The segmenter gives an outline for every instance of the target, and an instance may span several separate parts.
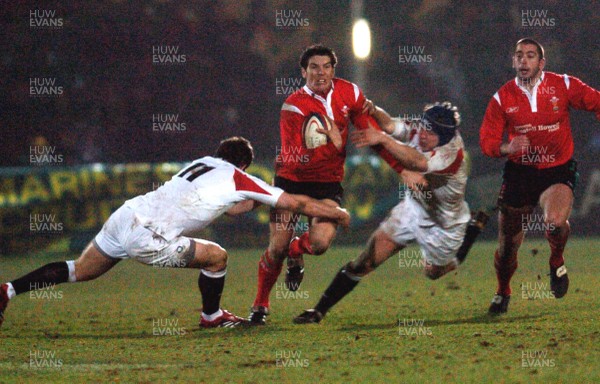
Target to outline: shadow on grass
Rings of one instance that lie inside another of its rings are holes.
[[[507,323],[519,322],[523,320],[527,320],[538,319],[545,316],[545,313],[530,315],[515,316],[505,315],[495,316],[484,313],[486,314],[479,315],[469,318],[456,319],[442,320],[427,320],[427,326],[452,325],[469,324],[484,324]]]
[[[484,314],[468,318],[463,318],[443,320],[426,320],[425,325],[429,327],[434,326],[454,325],[471,324],[488,324],[507,323],[520,322],[524,320],[530,320],[542,318],[547,314],[542,313],[541,314],[517,316],[512,317],[504,315],[502,316],[495,316]],[[365,324],[348,324],[337,329],[340,331],[354,331],[377,330],[391,329],[399,327],[398,322],[393,323]]]
[[[356,331],[377,330],[390,329],[394,329],[398,327],[398,322],[390,323],[368,324],[348,324],[337,329],[343,331]]]
[[[42,339],[53,340],[99,339],[105,340],[122,339],[139,340],[144,339],[148,340],[165,339],[172,337],[177,337],[199,339],[219,337],[224,339],[248,336],[256,336],[262,334],[267,335],[277,333],[284,333],[290,331],[290,327],[270,324],[266,326],[245,326],[233,328],[214,328],[206,329],[195,326],[191,328],[186,327],[184,334],[171,335],[169,334],[153,334],[152,332],[144,331],[137,332],[125,329],[121,332],[113,330],[104,333],[100,331],[93,333],[83,329],[81,333],[74,331],[69,331],[69,333],[63,333],[58,330],[28,329],[27,334],[21,333],[12,333],[8,330],[0,331],[0,340],[5,339],[18,339],[20,340],[29,338],[38,340]],[[304,328],[298,327],[299,331]]]
[[[106,334],[99,330],[96,334],[85,330],[80,333],[75,332],[71,333],[62,333],[58,331],[42,331],[30,330],[27,335],[22,332],[11,334],[10,331],[0,334],[0,344],[3,339],[30,339],[41,340],[41,339],[52,340],[102,339],[103,340],[123,339],[136,340],[151,340],[175,338],[191,338],[193,339],[204,338],[208,339],[217,337],[222,338],[245,336],[254,336],[264,333],[284,332],[288,330],[286,328],[272,327],[248,327],[226,328],[200,329],[199,327],[189,328],[185,328],[185,334],[164,334],[160,335],[145,331],[138,332],[123,330],[123,332],[113,331],[106,330]]]

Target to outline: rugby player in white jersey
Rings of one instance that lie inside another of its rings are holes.
[[[248,321],[220,308],[220,299],[223,290],[228,256],[226,250],[214,242],[191,237],[196,232],[206,227],[215,219],[225,213],[234,215],[249,211],[260,203],[310,216],[330,219],[347,228],[350,216],[343,210],[302,195],[292,195],[244,172],[253,160],[253,149],[249,141],[240,137],[233,137],[222,141],[214,156],[207,156],[196,160],[176,174],[172,179],[156,190],[129,200],[112,214],[101,230],[77,260],[50,263],[22,277],[0,286],[0,325],[4,319],[4,312],[8,303],[15,295],[65,282],[75,282],[92,280],[102,275],[123,259],[133,259],[147,265],[167,267],[192,268],[201,269],[198,282],[202,298],[203,309],[199,325],[203,327],[231,327]]]
[[[357,147],[381,145],[393,155],[405,168],[400,174],[409,190],[402,201],[394,207],[388,217],[371,236],[364,251],[355,259],[341,268],[314,308],[305,311],[293,320],[296,324],[319,323],[328,310],[352,290],[364,276],[371,272],[393,255],[415,240],[420,247],[425,263],[425,275],[432,279],[437,279],[457,267],[462,260],[458,260],[456,255],[462,243],[470,216],[469,208],[464,199],[467,177],[463,142],[457,128],[461,120],[457,108],[446,102],[427,105],[421,120],[411,122],[391,117],[379,107],[374,108],[373,115],[384,132],[373,129],[353,132],[352,140]]]

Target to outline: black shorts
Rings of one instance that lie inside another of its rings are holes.
[[[577,163],[573,158],[561,166],[543,169],[538,169],[528,166],[517,164],[511,161],[506,162],[503,173],[503,182],[498,199],[498,204],[501,208],[505,206],[516,208],[521,208],[527,206],[536,206],[542,193],[551,186],[555,184],[564,184],[574,190],[579,176],[577,169]]]
[[[275,176],[274,185],[284,190],[285,192],[293,194],[302,194],[317,199],[329,199],[334,201],[341,205],[344,190],[339,182],[297,182],[279,176]]]

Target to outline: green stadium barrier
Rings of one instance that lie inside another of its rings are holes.
[[[30,250],[32,245],[41,246],[61,237],[73,237],[72,249],[81,249],[101,227],[113,211],[129,198],[155,190],[183,167],[185,163],[168,163],[154,164],[143,163],[139,164],[94,164],[68,167],[62,166],[0,168],[0,242],[2,255]],[[344,205],[353,215],[355,227],[364,222],[380,219],[397,200],[398,182],[395,173],[388,167],[381,167],[379,160],[370,157],[349,162],[345,184],[346,192]],[[268,230],[268,209],[263,207],[242,218],[220,218],[203,234],[217,241],[253,246],[266,245]],[[249,169],[250,173],[269,181],[273,178],[273,169],[256,163]]]
[[[0,255],[32,251],[32,246],[39,247],[48,244],[59,238],[70,237],[72,250],[80,250],[89,242],[114,210],[129,198],[155,190],[183,167],[185,163],[164,163],[156,164],[143,163],[139,164],[95,164],[76,166],[57,166],[0,168]],[[340,232],[336,241],[340,244],[362,243],[402,196],[404,188],[397,174],[377,157],[356,155],[348,157],[344,182],[345,193],[343,205],[351,213],[353,220],[350,231]],[[198,236],[213,240],[230,247],[265,247],[268,241],[268,208],[262,207],[246,215],[234,218],[222,217]],[[576,200],[582,203],[576,206],[573,214],[583,234],[598,234],[598,226],[594,224],[593,215],[600,203],[600,171],[594,170],[580,180],[579,195]],[[485,209],[494,206],[501,179],[500,173],[470,178],[467,190],[467,198],[472,210]],[[273,177],[272,167],[254,163],[248,171],[264,180],[270,181]],[[495,233],[495,224],[493,219],[487,232]],[[296,227],[300,231],[308,229],[304,221]]]

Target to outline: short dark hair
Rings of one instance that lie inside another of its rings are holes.
[[[330,60],[334,68],[337,63],[337,57],[335,53],[331,48],[319,44],[315,44],[306,48],[302,54],[300,58],[300,66],[306,70],[308,66],[309,59],[314,56],[329,56]]]
[[[249,166],[254,158],[254,152],[250,141],[240,136],[234,136],[221,141],[219,147],[215,153],[214,157],[222,159],[240,168],[244,166]]]
[[[526,37],[528,38],[523,38],[518,41],[515,46],[515,49],[520,44],[536,45],[538,55],[540,60],[545,58],[544,50],[543,46],[540,43],[533,39]]]

